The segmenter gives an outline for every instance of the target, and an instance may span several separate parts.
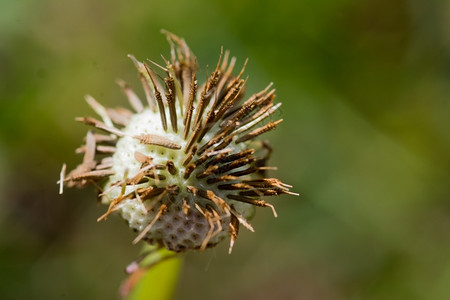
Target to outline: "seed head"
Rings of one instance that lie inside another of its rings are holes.
[[[266,162],[272,150],[268,143],[257,140],[260,135],[275,128],[283,119],[273,121],[273,114],[282,104],[274,104],[275,95],[271,83],[262,91],[245,98],[244,93],[247,80],[242,78],[247,60],[238,75],[233,75],[236,57],[229,58],[229,52],[221,53],[216,67],[203,84],[198,84],[196,59],[184,40],[171,33],[165,32],[171,47],[170,61],[163,57],[164,67],[152,61],[142,62],[129,55],[137,69],[145,96],[145,105],[126,83],[121,80],[117,82],[129,101],[134,112],[124,108],[105,108],[90,96],[85,97],[88,103],[99,116],[101,120],[90,117],[84,117],[75,119],[96,129],[88,132],[84,144],[75,151],[84,154],[82,163],[66,175],[64,164],[59,182],[61,194],[64,185],[82,187],[92,183],[99,187],[101,202],[109,207],[98,220],[104,220],[113,212],[118,212],[137,233],[134,243],[144,240],[177,252],[193,249],[204,249],[215,245],[228,235],[231,237],[230,252],[238,235],[240,224],[253,232],[252,226],[247,221],[252,214],[255,206],[270,207],[276,217],[275,208],[262,197],[290,194],[290,186],[275,178],[268,178]]]

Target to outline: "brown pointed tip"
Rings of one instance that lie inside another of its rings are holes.
[[[127,85],[124,80],[120,79],[121,78],[116,78],[115,83],[116,81],[116,85],[117,83],[120,87],[125,88]]]
[[[274,217],[277,218],[278,216],[277,212],[276,211],[274,206],[268,203],[265,203],[266,208],[267,207],[270,207],[272,210]]]
[[[234,244],[235,241],[232,239],[230,242],[230,244],[228,253],[231,254],[232,252],[232,251]]]
[[[89,94],[87,94],[83,97],[85,97],[85,101],[89,104],[95,101],[96,103],[95,99]]]
[[[61,170],[60,175],[60,180],[56,183],[59,183],[59,194],[63,194],[63,188],[65,176],[66,170],[66,164],[64,163]]]
[[[295,196],[300,196],[300,194],[298,193],[287,191],[283,193]]]
[[[133,61],[134,64],[138,66],[139,65],[139,61],[136,59],[134,55],[130,54],[127,55],[128,57],[129,58]]]
[[[107,218],[106,212],[105,214],[104,214],[98,218],[97,217],[97,222],[99,222],[103,220],[106,220]]]

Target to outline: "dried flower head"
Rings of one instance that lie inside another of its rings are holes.
[[[65,176],[65,164],[59,181],[61,194],[63,185],[82,187],[93,182],[100,188],[100,182],[106,181],[100,191],[101,202],[109,206],[107,210],[98,220],[105,219],[116,210],[138,234],[133,243],[144,240],[177,252],[193,249],[203,249],[214,246],[227,235],[231,236],[230,253],[238,234],[240,224],[253,231],[247,220],[252,214],[254,206],[270,207],[276,217],[274,207],[261,198],[265,196],[276,196],[282,194],[294,194],[289,191],[290,186],[275,178],[266,178],[266,162],[271,152],[268,143],[257,140],[260,135],[275,128],[282,120],[273,121],[273,114],[282,104],[274,104],[275,93],[270,84],[262,91],[245,98],[244,93],[247,80],[242,78],[247,60],[238,75],[233,75],[236,57],[229,58],[229,52],[221,53],[217,65],[204,84],[198,85],[196,59],[184,40],[165,31],[171,47],[170,61],[163,57],[165,67],[152,61],[142,62],[129,55],[137,68],[146,98],[147,108],[132,89],[123,81],[117,81],[135,112],[122,108],[105,108],[90,96],[86,97],[87,102],[102,120],[89,117],[75,119],[91,126],[101,133],[88,132],[84,145],[75,151],[84,154],[83,162]]]

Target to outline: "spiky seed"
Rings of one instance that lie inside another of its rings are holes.
[[[150,78],[154,88],[154,92],[155,98],[157,102],[161,120],[164,130],[167,131],[167,124],[165,112],[164,102],[161,94],[159,90],[161,89],[162,91],[162,87],[160,83],[158,82],[154,73],[147,64],[144,64],[145,68],[148,73],[149,77]]]
[[[76,121],[82,122],[88,125],[90,125],[109,133],[114,134],[118,136],[122,136],[125,134],[119,130],[115,128],[107,126],[102,122],[93,118],[89,117],[79,117],[81,118],[76,118]]]
[[[197,81],[196,79],[195,81],[195,73],[193,73],[191,83],[189,90],[189,95],[187,98],[186,115],[185,113],[184,122],[185,128],[184,132],[183,139],[186,139],[189,133],[191,122],[193,110],[193,106],[194,100],[196,96],[198,86]]]
[[[169,160],[166,164],[167,168],[167,169],[171,175],[173,175],[177,174],[178,171],[176,167],[175,166],[174,162]]]
[[[175,82],[173,78],[173,77],[168,76],[165,80],[166,90],[167,90],[166,97],[169,109],[169,113],[173,130],[176,134],[178,130],[177,125],[177,118],[175,104]]]
[[[282,119],[279,120],[275,122],[270,122],[262,127],[256,129],[249,133],[244,136],[243,136],[236,140],[236,143],[239,143],[244,142],[250,139],[252,139],[260,135],[273,129],[280,123],[284,120]]]
[[[134,157],[136,160],[144,165],[148,165],[152,163],[153,159],[153,158],[142,153],[138,151],[135,151],[134,153]]]
[[[162,136],[153,134],[143,134],[139,135],[133,137],[138,140],[142,143],[145,144],[156,145],[171,149],[175,149],[176,150],[181,149],[181,146]]]

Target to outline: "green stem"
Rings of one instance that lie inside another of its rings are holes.
[[[143,275],[138,277],[140,279],[136,282],[126,300],[169,300],[172,298],[175,288],[182,261],[181,256],[165,249],[160,249],[156,250],[150,246],[145,246],[144,251],[149,253],[141,262],[139,272],[143,272]]]

